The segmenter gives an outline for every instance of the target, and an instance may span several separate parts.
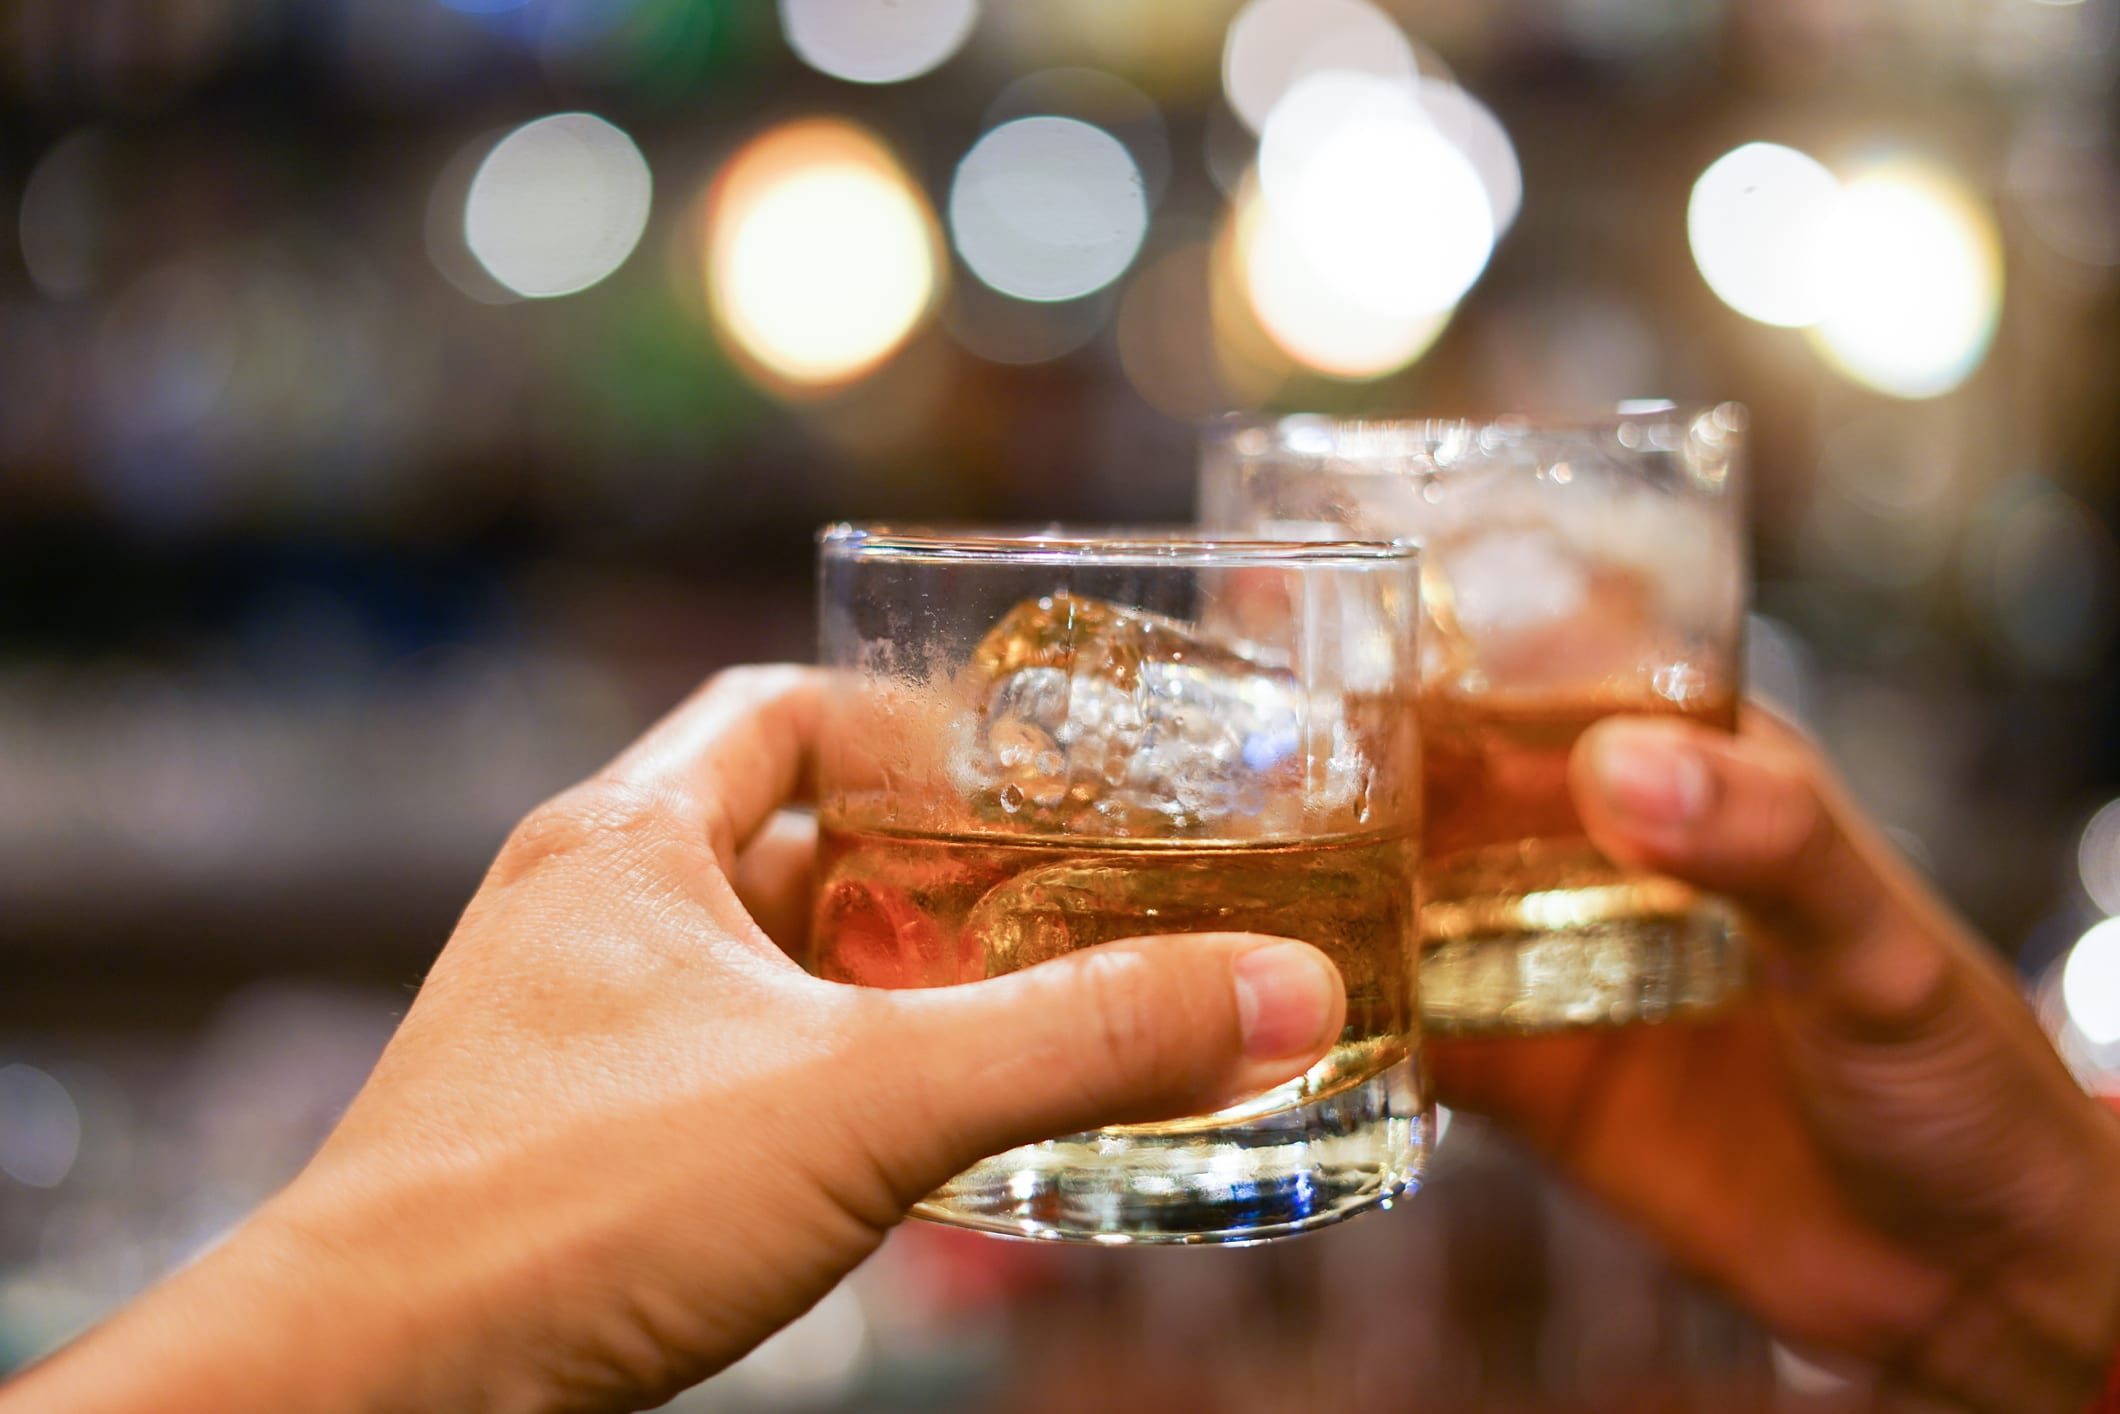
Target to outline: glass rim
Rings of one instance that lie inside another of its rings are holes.
[[[1183,525],[1170,527],[1072,526],[1067,524],[934,526],[873,522],[835,522],[816,534],[821,554],[826,559],[894,563],[1068,564],[1149,567],[1283,566],[1355,569],[1419,565],[1420,548],[1412,538],[1385,540],[1370,538],[1295,539],[1266,537]]]
[[[1227,441],[1251,432],[1265,432],[1285,446],[1288,431],[1322,426],[1334,432],[1402,439],[1407,443],[1438,442],[1490,431],[1536,435],[1562,435],[1618,431],[1622,428],[1665,429],[1684,435],[1703,418],[1713,416],[1727,434],[1742,434],[1749,427],[1750,411],[1745,404],[1732,400],[1686,403],[1660,399],[1622,401],[1609,410],[1523,414],[1342,416],[1321,412],[1296,412],[1273,414],[1231,413],[1216,420],[1204,430],[1209,441]]]

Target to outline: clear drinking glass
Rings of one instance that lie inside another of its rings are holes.
[[[1423,547],[1422,729],[1425,779],[1421,992],[1424,1027],[1431,1033],[1519,1032],[1658,1019],[1716,1008],[1744,986],[1747,965],[1729,906],[1674,880],[1614,865],[1587,842],[1566,786],[1570,747],[1595,719],[1622,712],[1681,716],[1722,729],[1735,727],[1746,580],[1737,474],[1746,414],[1729,404],[1690,412],[1659,405],[1581,424],[1438,420],[1355,422],[1308,416],[1228,424],[1210,434],[1203,451],[1201,508],[1205,523],[1270,536],[1414,537]]]
[[[1418,1182],[1431,1113],[1418,1066],[1414,895],[1420,798],[1416,715],[1419,560],[1410,545],[1265,542],[1180,532],[920,533],[841,525],[821,535],[822,658],[834,674],[819,763],[821,882],[808,967],[829,980],[888,987],[944,986],[998,976],[1105,940],[1196,931],[1254,931],[1308,940],[1334,959],[1348,991],[1347,1027],[1331,1053],[1300,1079],[1217,1113],[1072,1136],[999,1154],[957,1177],[917,1210],[929,1219],[998,1233],[1107,1242],[1250,1241],[1306,1229],[1391,1200]]]

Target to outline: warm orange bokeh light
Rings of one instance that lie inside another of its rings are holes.
[[[939,229],[923,195],[885,145],[858,127],[835,119],[810,119],[775,129],[749,143],[722,169],[707,200],[703,259],[708,297],[720,333],[746,365],[785,391],[834,387],[866,374],[897,350],[934,308],[941,280]]]

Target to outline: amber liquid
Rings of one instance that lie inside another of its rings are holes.
[[[1404,832],[1279,843],[1152,840],[1097,841],[998,835],[933,835],[853,827],[827,816],[822,829],[819,900],[811,942],[810,971],[829,980],[889,988],[944,986],[1002,975],[1093,945],[1134,936],[1236,930],[1299,938],[1322,949],[1342,973],[1348,1004],[1346,1026],[1332,1051],[1300,1079],[1212,1115],[1129,1129],[1134,1133],[1185,1133],[1270,1114],[1345,1091],[1406,1057],[1415,1022],[1415,840]]]
[[[1699,962],[1700,978],[1690,981],[1691,953],[1723,947],[1719,907],[1677,880],[1618,866],[1590,845],[1568,787],[1568,759],[1577,740],[1594,721],[1616,714],[1677,716],[1725,730],[1735,728],[1735,700],[1721,692],[1680,705],[1648,694],[1431,696],[1422,705],[1428,850],[1422,868],[1425,1016],[1433,1029],[1538,1029],[1563,1022],[1640,1020],[1631,1003],[1615,1002],[1599,1013],[1598,988],[1640,965],[1633,955],[1645,951],[1674,961],[1679,1001],[1652,1005],[1675,1010],[1721,994],[1721,952]],[[1569,947],[1548,949],[1535,964],[1557,1004],[1569,993],[1593,1013],[1550,1014],[1531,999],[1527,978],[1491,970],[1476,976],[1472,950],[1489,943],[1520,949],[1543,938]]]
[[[1610,864],[1589,845],[1568,785],[1568,762],[1576,741],[1596,721],[1618,714],[1681,717],[1723,730],[1735,729],[1735,703],[1726,695],[1683,706],[1653,696],[1607,693],[1591,696],[1435,695],[1422,703],[1427,835],[1427,877],[1434,882],[1433,898],[1455,898],[1486,893],[1525,893],[1568,885],[1584,869],[1614,878],[1634,877]]]

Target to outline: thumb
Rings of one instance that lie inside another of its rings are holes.
[[[1726,895],[1740,904],[1768,968],[1768,1014],[1782,1037],[1798,1100],[1817,1135],[1895,1220],[1928,1218],[1959,1229],[2031,1230],[2063,1206],[2054,1177],[2076,1171],[2072,1153],[2100,1151],[2085,1135],[2091,1111],[1998,964],[1834,789],[1823,766],[1790,730],[1761,719],[1735,737],[1683,723],[1614,719],[1586,732],[1571,763],[1577,802],[1594,842],[1622,862],[1658,870]]]
[[[1767,1015],[1779,1034],[1793,1098],[1835,1172],[1868,1217],[1888,1232],[1914,1237],[1916,1253],[1972,1276],[1895,1359],[1927,1381],[1967,1388],[1976,1379],[2041,1388],[2073,1339],[2067,1313],[2096,1309],[2108,1323],[2083,1346],[2110,1355],[2112,1127],[2067,1072],[2003,970],[1834,788],[1827,770],[1788,729],[1756,717],[1734,738],[1682,723],[1613,719],[1585,733],[1571,761],[1572,787],[1591,839],[1619,861],[1659,870],[1735,898],[1770,963]],[[2021,1347],[1995,1339],[1988,1293],[2001,1293],[2014,1329],[2036,1331]],[[2030,1351],[2006,1368],[1997,1360]]]
[[[1614,718],[1586,731],[1571,760],[1571,786],[1586,829],[1599,848],[1618,861],[1674,876],[1735,900],[1766,942],[1768,967],[1831,1017],[1868,1029],[1897,1030],[1931,1019],[1947,988],[1961,929],[1912,877],[1903,861],[1833,794],[1823,766],[1794,733],[1764,718],[1748,721],[1746,735],[1735,736],[1668,719]]]
[[[1246,934],[1191,934],[1134,939],[1090,948],[1001,978],[955,987],[878,994],[891,1041],[870,1054],[891,1056],[872,1076],[864,1106],[879,1159],[902,1180],[909,1203],[975,1161],[1021,1144],[1108,1125],[1204,1113],[1299,1075],[1322,1056],[1341,1031],[1346,1006],[1341,978],[1328,957],[1308,944]]]

